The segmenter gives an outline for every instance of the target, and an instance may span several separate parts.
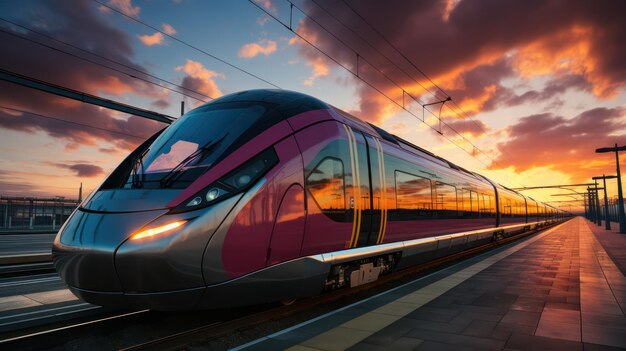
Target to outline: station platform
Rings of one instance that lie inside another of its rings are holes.
[[[621,261],[617,266],[612,257],[618,261],[626,257],[626,235],[617,234],[615,230],[610,232],[582,218],[578,217],[550,229],[516,242],[482,254],[388,291],[238,347],[237,350],[403,350],[614,350],[626,348],[626,277],[619,267],[625,267]]]

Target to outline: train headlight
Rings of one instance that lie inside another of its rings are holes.
[[[202,202],[202,198],[200,196],[196,196],[196,197],[192,199],[192,200],[188,202],[186,206],[196,206],[201,204]]]
[[[278,163],[278,158],[272,146],[270,147],[213,183],[211,184],[170,211],[172,213],[177,213],[189,211],[205,207],[246,190],[253,185],[274,166]]]
[[[238,185],[243,186],[247,185],[250,182],[251,178],[249,175],[245,174],[239,177],[238,176],[237,183]]]
[[[212,188],[207,192],[206,199],[209,202],[214,200],[218,198],[220,194],[220,189],[218,188]]]
[[[184,221],[174,221],[176,222],[169,223],[161,226],[143,230],[134,234],[129,238],[132,240],[136,240],[149,237],[153,237],[160,234],[164,233],[181,226],[186,222]]]

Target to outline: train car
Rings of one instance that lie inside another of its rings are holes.
[[[538,203],[475,173],[469,171],[310,96],[281,90],[252,90],[224,96],[191,111],[141,144],[84,200],[60,230],[53,244],[53,262],[72,292],[85,301],[99,305],[170,310],[229,307],[279,301],[316,295],[328,290],[358,286],[375,280],[381,275],[542,225],[548,220],[538,216]]]

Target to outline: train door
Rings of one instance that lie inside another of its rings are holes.
[[[370,178],[371,199],[370,221],[371,225],[365,245],[373,245],[383,243],[386,227],[387,217],[387,197],[384,161],[384,154],[382,144],[379,140],[366,134],[365,139],[367,144],[367,148]]]
[[[371,203],[369,170],[366,144],[364,136],[350,127],[335,121],[329,121],[316,124],[296,133],[296,139],[302,154],[304,166],[305,199],[307,208],[304,239],[301,254],[308,255],[357,247],[367,245],[371,223]]]
[[[374,225],[381,223],[379,217],[374,224],[373,198],[371,188],[372,184],[371,180],[370,157],[371,149],[362,133],[354,130],[350,127],[346,126],[347,131],[351,138],[353,152],[352,157],[353,164],[352,171],[354,180],[353,183],[355,185],[353,201],[351,197],[351,206],[356,215],[354,219],[355,226],[354,231],[354,239],[351,247],[361,247],[376,244],[378,236],[378,227],[376,227],[376,235],[371,235],[374,230]]]

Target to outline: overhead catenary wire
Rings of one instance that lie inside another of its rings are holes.
[[[194,50],[210,57],[226,65],[243,73],[278,89],[282,89],[281,87],[263,78],[232,63],[196,46],[165,32],[135,17],[131,16],[112,6],[104,3],[99,0],[93,0],[94,2],[131,20],[155,31],[177,42]]]
[[[338,23],[342,26],[347,29],[365,43],[371,48],[373,49],[390,63],[392,64],[411,79],[416,82],[419,86],[427,92],[436,97],[435,94],[430,92],[422,83],[415,79],[407,72],[398,65],[390,58],[380,50],[377,48],[369,41],[356,31],[348,26],[331,12],[326,9],[315,0],[311,1],[317,5],[317,6]],[[298,8],[301,12],[305,13],[302,9]],[[292,4],[294,4],[289,0],[287,0]],[[309,15],[309,19],[313,17]],[[419,101],[415,101],[419,103]]]
[[[89,128],[123,136],[144,140],[148,137],[144,137],[132,134],[116,131],[110,129],[99,127],[94,126],[82,123],[71,121],[59,118],[28,111],[6,106],[0,105],[0,109],[12,111],[24,114],[33,116],[34,117],[47,119],[56,121],[64,123],[76,125]]]
[[[436,116],[433,112],[426,108],[427,104],[423,104],[389,76],[365,58],[356,50],[329,30],[324,26],[290,0],[287,0],[290,4],[291,9],[295,8],[350,50],[356,55],[357,70],[355,73],[347,67],[331,57],[325,52],[295,31],[292,27],[290,17],[290,25],[288,26],[271,14],[252,1],[248,0],[253,4],[265,12],[292,32],[337,64],[352,74],[392,102],[400,107],[416,118],[417,116],[404,107],[404,102],[401,106],[397,102],[372,84],[359,76],[358,68],[359,58],[368,64],[403,92],[403,97],[405,93],[424,108],[423,109],[439,119],[440,125],[440,130],[437,130],[423,120],[421,121],[441,135],[443,135],[441,131],[441,124],[445,125],[456,134],[460,136],[463,140],[471,145],[473,149],[478,151],[494,161],[489,155],[476,146],[468,139],[447,123],[442,121],[441,118]],[[391,62],[395,65],[390,59],[385,56]],[[449,97],[444,100],[448,101]],[[343,26],[347,28],[342,22]],[[368,45],[372,46],[369,42]],[[426,88],[422,86],[426,91]],[[485,164],[481,161],[484,166]],[[418,81],[417,83],[421,85]]]
[[[53,37],[47,34],[2,18],[0,18],[3,21],[51,40],[73,48],[80,51],[94,56],[112,63],[126,68],[176,87],[209,99],[215,98],[192,89],[180,85],[152,74],[133,67],[82,48],[72,44]],[[0,28],[1,32],[38,45],[90,63],[125,75],[131,78],[139,80],[180,94],[201,102],[206,102],[208,101],[161,84],[136,76],[124,71],[84,57],[75,54],[20,35],[14,32],[10,32]]]
[[[423,104],[381,70],[370,62],[360,53],[344,41],[301,8],[294,4],[292,0],[286,0],[290,5],[291,9],[294,7],[309,19],[354,53],[355,53],[357,61],[357,70],[360,59],[366,62],[402,91],[403,95],[403,107],[407,112],[415,117],[416,116],[404,107],[404,95],[405,93],[424,108],[427,104]],[[347,4],[345,4],[358,16],[413,67],[429,81],[436,88],[444,94],[445,98],[438,102],[449,101],[458,106],[458,108],[465,115],[462,117],[456,109],[450,108],[453,113],[462,118],[467,118],[477,126],[485,135],[489,135],[485,128],[470,116],[457,104],[451,100],[450,96],[393,44],[379,31],[357,12]],[[316,0],[312,0],[318,7],[342,26],[347,29],[403,73],[410,79],[417,83],[422,89],[436,98],[440,98],[437,94],[431,91],[395,62],[360,34],[340,20],[332,13],[319,4]],[[437,117],[432,111],[425,109],[432,115],[439,119],[440,125],[439,130],[434,129],[428,123],[424,123],[443,136],[441,125],[442,124],[459,136],[474,149],[472,151],[477,151],[490,159],[491,163],[496,165],[501,166],[493,157],[475,145],[468,139],[448,123],[442,121],[441,116]],[[291,26],[287,26],[269,13],[267,14],[275,19],[297,35]],[[358,78],[360,78],[357,72],[346,69]],[[483,165],[488,166],[472,153],[472,157],[480,161]],[[396,102],[384,94],[382,95],[386,97],[391,101]],[[443,103],[440,109],[440,114],[443,107]],[[520,182],[514,181],[520,185]],[[457,143],[453,143],[458,147]]]
[[[92,0],[97,4],[131,20],[147,27],[177,42],[214,59],[245,74],[255,78],[263,82],[276,88],[281,89],[281,87],[259,76],[202,49],[185,41],[167,33],[154,26],[151,25],[114,7],[97,0]],[[317,47],[303,37],[299,35],[291,28],[290,28],[277,18],[266,11],[255,3],[249,0],[254,5],[278,22],[282,24],[303,40],[340,66],[352,73],[348,68],[322,51]],[[446,122],[442,122],[446,127],[461,137],[466,142],[471,145],[473,152],[477,151],[491,158],[483,151],[462,135]],[[442,136],[454,145],[462,150],[477,160],[486,167],[489,166],[479,158],[472,152],[470,152],[447,136],[442,134]],[[415,117],[415,115],[407,110],[386,94],[379,89],[359,77],[358,78],[383,96]],[[427,126],[436,131],[432,126],[424,122]],[[427,111],[436,117],[434,113],[427,109]],[[374,69],[376,67],[370,64]]]
[[[119,14],[127,18],[132,21],[139,23],[167,37],[223,63],[244,73],[268,84],[276,88],[281,89],[278,85],[272,83],[265,79],[227,61],[216,56],[185,41],[167,33],[135,17],[131,16],[116,8],[104,3],[99,0],[93,0],[94,2]],[[248,0],[254,5],[295,34],[328,58],[348,71],[348,72],[353,73],[350,69],[321,50],[308,40],[297,33],[291,28],[276,17],[251,0]],[[412,115],[415,116],[394,100],[375,86],[359,77],[358,78],[362,81],[392,102]],[[484,162],[448,137],[443,135],[449,142],[462,149],[485,166],[489,166]],[[467,142],[472,145],[473,150],[477,150],[486,155],[484,152],[474,145],[451,126],[444,122],[446,126],[460,136]],[[427,123],[425,124],[435,131],[435,129]],[[435,115],[432,111],[426,109],[430,114]]]
[[[408,57],[400,50],[382,33],[366,19],[352,6],[345,0],[341,1],[366,24],[375,32],[408,63],[418,72],[427,79],[430,83],[447,97],[450,96],[438,85]],[[450,108],[456,115],[460,117],[458,110],[468,119],[474,123],[485,135],[489,135],[488,131],[479,123],[468,114],[453,100],[451,100]],[[480,149],[478,149],[481,153],[490,158],[492,163],[496,165],[501,166],[495,159],[484,152]],[[425,90],[437,98],[437,95],[429,90],[416,80],[415,81]],[[313,1],[316,5],[329,13],[314,0]],[[340,22],[344,27],[349,28],[341,20]],[[365,41],[360,35],[358,36]],[[455,106],[457,110],[452,107]],[[368,45],[372,46],[369,42]]]
[[[414,78],[407,72],[364,37],[341,21],[333,14],[322,6],[317,1],[313,0],[314,3],[338,23],[355,35],[389,62],[397,68],[410,79],[417,83],[423,89],[430,94],[436,99],[443,101],[454,103],[449,95],[446,93],[407,57],[401,52],[381,33],[368,22],[357,12],[353,8],[349,8],[356,14],[386,42],[438,89],[446,96],[443,99],[432,92],[420,82]],[[306,16],[332,36],[351,50],[357,55],[357,59],[363,56],[357,52],[337,36],[316,20],[310,15],[291,1],[293,0],[285,0],[295,7]],[[413,96],[405,89],[394,82],[394,84],[415,101],[423,107],[426,106]],[[475,124],[486,135],[488,134],[482,125],[479,124],[467,114],[465,114],[467,118]],[[451,129],[468,143],[468,139],[447,123],[443,122],[447,127]],[[498,164],[493,158],[483,151],[475,146],[470,142],[471,145],[490,159],[493,163]],[[393,82],[393,80],[368,61],[367,62],[379,72],[383,74],[387,79]],[[457,116],[462,117],[453,108],[452,110]],[[441,125],[441,108],[438,119]],[[432,111],[428,110],[431,114],[435,115]],[[441,134],[441,127],[438,133]]]
[[[352,6],[345,0],[341,1],[367,25],[375,32],[392,48],[404,59],[418,72],[427,79],[430,83],[447,97],[450,96],[438,85],[423,71],[405,54],[400,50],[389,40],[375,27],[366,19]],[[478,123],[467,114],[455,101],[451,101],[452,105],[455,106],[469,119],[486,134],[488,134],[484,127]],[[431,92],[420,84],[425,90],[435,96],[437,95]],[[312,0],[319,6],[315,0]]]
[[[267,15],[282,25],[288,30],[320,53],[364,83],[394,104],[400,108],[408,112],[412,116],[416,118],[433,130],[437,132],[437,129],[422,120],[384,92],[362,77],[357,75],[353,71],[300,34],[294,29],[290,27],[253,0],[247,0],[253,5],[262,11]],[[486,167],[490,166],[484,162],[463,147],[459,145],[446,135],[440,134],[448,141],[474,158]],[[442,122],[445,126],[461,137],[461,138],[472,146],[473,150],[477,150],[489,157],[485,152],[481,150],[470,141],[462,135],[446,122]],[[436,115],[428,109],[425,110],[434,116]],[[303,12],[304,15],[310,18],[307,14]]]

